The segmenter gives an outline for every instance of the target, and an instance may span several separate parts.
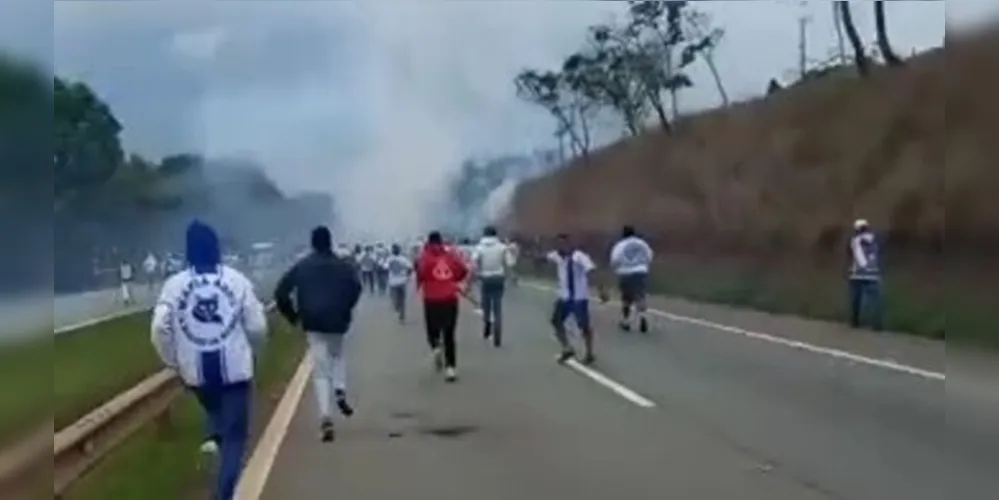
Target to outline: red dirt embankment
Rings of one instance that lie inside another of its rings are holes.
[[[844,242],[854,218],[865,217],[886,237],[890,265],[904,259],[906,268],[920,272],[926,297],[921,302],[941,300],[940,293],[945,246],[948,260],[979,275],[999,259],[999,204],[993,200],[999,183],[999,123],[999,29],[993,28],[975,35],[948,41],[946,47],[912,58],[903,68],[880,68],[868,79],[843,74],[795,86],[765,98],[684,118],[671,136],[658,129],[617,143],[550,175],[525,184],[516,193],[508,226],[526,236],[548,236],[560,231],[586,235],[589,245],[602,248],[623,223],[635,224],[658,245],[660,253],[730,263],[743,270],[780,264],[781,268],[806,266],[843,279]],[[943,322],[933,330],[942,334]]]

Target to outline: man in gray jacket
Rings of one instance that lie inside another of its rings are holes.
[[[312,253],[295,264],[280,280],[275,291],[275,301],[277,309],[291,324],[298,326],[306,332],[310,355],[313,362],[313,378],[321,423],[321,436],[323,441],[332,441],[335,435],[331,407],[334,400],[341,414],[349,418],[354,411],[347,401],[346,384],[346,354],[344,348],[344,340],[351,324],[353,312],[361,293],[361,284],[354,266],[348,261],[334,255],[332,248],[332,237],[328,228],[321,226],[313,230],[311,238]]]
[[[471,259],[473,263],[475,274],[481,285],[480,296],[483,321],[483,336],[487,339],[492,339],[494,347],[500,347],[502,343],[502,302],[505,291],[505,285],[509,271],[513,264],[512,256],[506,245],[498,238],[496,229],[490,226],[484,229],[482,238],[472,251]]]

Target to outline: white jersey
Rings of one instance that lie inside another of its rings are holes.
[[[654,256],[654,253],[650,246],[642,239],[636,236],[631,236],[618,241],[614,246],[611,252],[610,259],[611,266],[618,275],[626,275],[642,273],[648,273]]]
[[[579,250],[574,250],[567,259],[554,250],[547,255],[548,260],[557,265],[558,283],[558,293],[561,300],[581,301],[589,299],[589,291],[588,274],[597,268],[592,260],[586,253]]]
[[[393,255],[388,258],[385,266],[388,273],[388,286],[398,286],[405,285],[408,281],[413,268],[412,262],[400,255]]]
[[[514,263],[512,256],[507,246],[497,238],[488,236],[482,238],[477,246],[473,249],[471,260],[478,276],[483,278],[498,277],[504,277],[507,273],[508,268],[512,267]]]
[[[158,262],[156,258],[151,254],[149,254],[143,263],[144,270],[147,274],[151,274],[155,273],[158,268]]]
[[[267,331],[267,320],[264,306],[256,296],[251,282],[236,269],[222,265],[217,273],[196,274],[191,270],[181,272],[167,279],[154,310],[151,331],[152,342],[159,356],[166,365],[176,370],[187,386],[201,386],[212,382],[228,384],[252,380],[254,373],[253,346],[265,338]]]
[[[133,269],[131,265],[127,263],[125,263],[120,266],[120,277],[121,281],[131,281],[133,278]]]

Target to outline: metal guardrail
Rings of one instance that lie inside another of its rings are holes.
[[[15,493],[27,487],[21,483],[25,473],[45,460],[48,436],[52,435],[52,473],[54,498],[60,498],[67,490],[113,450],[137,431],[167,413],[171,405],[185,390],[175,373],[164,368],[91,411],[72,424],[55,432],[51,420],[39,430],[0,452],[0,490],[4,491],[0,498],[6,498],[6,492],[15,492],[13,498],[21,498]],[[267,312],[273,311],[274,303],[268,303]]]

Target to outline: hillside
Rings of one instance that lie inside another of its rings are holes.
[[[999,293],[980,276],[999,267],[999,205],[988,202],[999,184],[999,170],[989,163],[999,156],[992,126],[999,115],[999,28],[964,38],[948,40],[947,47],[911,59],[903,69],[881,69],[868,80],[839,75],[795,86],[765,98],[682,119],[671,136],[658,130],[612,145],[547,176],[522,185],[515,195],[509,225],[524,236],[549,236],[561,230],[586,235],[589,244],[601,249],[624,222],[636,224],[696,282],[705,281],[697,269],[726,274],[755,276],[751,285],[736,277],[746,296],[736,301],[777,310],[833,317],[841,313],[838,307],[809,304],[812,311],[774,299],[761,300],[759,294],[801,294],[802,287],[841,302],[844,241],[855,217],[866,217],[888,238],[887,252],[898,285],[913,297],[913,309],[934,308],[934,318],[897,318],[894,327],[942,335],[945,329],[960,334],[953,320],[944,325],[945,309],[980,302],[983,306]],[[761,283],[763,273],[786,276],[793,286]],[[949,267],[944,274],[943,256],[945,232]],[[714,298],[711,291],[690,292],[701,298]],[[968,296],[955,300],[952,290],[959,289]]]

